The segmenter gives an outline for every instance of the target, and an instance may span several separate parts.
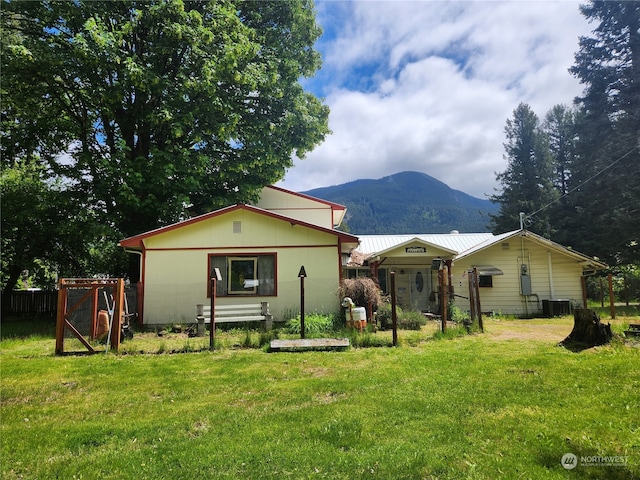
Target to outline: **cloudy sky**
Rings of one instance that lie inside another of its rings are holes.
[[[323,67],[315,77],[304,82],[306,89],[323,98],[331,110],[329,122],[333,133],[302,161],[298,159],[279,185],[297,191],[339,184],[361,178],[377,178],[407,170],[423,172],[443,181],[453,188],[481,198],[495,192],[495,173],[505,170],[504,147],[504,126],[520,102],[528,103],[541,119],[555,103],[570,104],[583,88],[568,72],[578,47],[578,36],[589,34],[594,27],[579,13],[579,2],[571,0],[535,1],[373,1],[316,0],[317,19],[325,32],[316,45],[323,57]]]

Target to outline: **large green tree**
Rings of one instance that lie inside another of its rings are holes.
[[[573,166],[575,156],[576,126],[575,113],[573,109],[565,105],[559,104],[553,107],[545,116],[542,129],[547,136],[550,154],[555,173],[554,184],[556,188],[563,197],[567,195],[569,189],[568,184]]]
[[[573,192],[569,197],[573,210],[566,220],[566,229],[573,233],[573,246],[589,254],[601,256],[614,265],[619,263],[640,262],[640,36],[640,2],[620,1],[591,1],[581,7],[582,14],[596,25],[592,36],[581,37],[572,72],[585,86],[583,94],[575,100],[579,109],[578,126],[577,156],[572,169],[569,185]]]
[[[128,236],[232,203],[252,201],[263,186],[280,180],[292,163],[292,155],[303,156],[323,140],[328,131],[328,108],[317,98],[303,90],[298,79],[313,75],[320,66],[320,55],[312,47],[321,32],[316,22],[312,0],[292,0],[273,2],[237,1],[193,1],[171,0],[100,2],[79,0],[72,2],[9,1],[2,4],[3,49],[2,54],[2,155],[5,168],[26,155],[35,156],[49,168],[102,225],[107,225],[119,236]]]
[[[553,184],[559,196],[559,201],[548,206],[548,217],[549,225],[548,232],[551,239],[560,243],[573,245],[572,230],[567,228],[567,219],[573,215],[573,207],[568,197],[570,193],[570,183],[576,156],[576,143],[577,139],[576,122],[576,110],[561,103],[552,107],[545,116],[542,125],[542,129],[548,140],[549,152],[554,172],[553,179]]]
[[[25,272],[35,282],[32,286],[51,286],[56,275],[71,276],[84,275],[88,272],[101,272],[127,267],[121,256],[114,255],[118,238],[113,236],[113,231],[93,218],[92,212],[76,199],[73,194],[51,178],[44,166],[34,161],[21,160],[3,168],[0,174],[1,241],[2,251],[0,281],[2,289],[12,289]],[[120,265],[112,264],[120,258]]]
[[[505,129],[506,143],[504,144],[507,167],[505,171],[495,175],[501,186],[500,191],[489,198],[500,206],[497,215],[490,215],[492,231],[502,233],[519,228],[520,212],[525,214],[526,227],[540,234],[545,234],[549,227],[549,212],[544,207],[559,196],[553,186],[554,172],[547,137],[542,130],[539,119],[529,105],[522,103],[513,111],[513,117],[507,120]]]

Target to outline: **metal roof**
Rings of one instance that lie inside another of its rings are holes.
[[[491,246],[515,237],[523,237],[581,261],[584,267],[600,269],[607,268],[605,264],[596,259],[572,250],[526,230],[516,230],[499,235],[494,235],[490,233],[461,233],[439,234],[408,234],[386,235],[358,235],[360,242],[359,246],[352,251],[352,259],[354,253],[364,259],[368,259],[375,256],[384,254],[405,244],[409,244],[414,241],[431,245],[450,252],[454,260],[459,260]]]
[[[367,257],[379,254],[415,240],[435,246],[450,251],[455,254],[468,250],[476,246],[493,240],[496,237],[490,233],[459,233],[455,234],[406,234],[384,235],[356,235],[360,240],[360,244],[355,250]]]

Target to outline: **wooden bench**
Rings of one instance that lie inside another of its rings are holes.
[[[630,336],[640,336],[640,324],[630,324],[629,326],[629,330],[625,330],[625,335]]]
[[[215,305],[215,323],[251,322],[258,321],[264,321],[266,329],[270,330],[272,327],[273,318],[269,310],[269,306],[268,302],[263,302],[256,304],[230,305]],[[204,323],[211,323],[211,309],[210,305],[196,304],[197,313],[196,320],[200,322],[204,319]]]

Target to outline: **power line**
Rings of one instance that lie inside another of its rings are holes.
[[[577,190],[595,178],[621,161],[635,151],[637,147],[633,147],[627,152],[623,155],[605,167],[561,196],[537,210],[530,214],[525,216],[524,218],[527,219],[531,218],[538,213],[539,213],[555,203],[566,197],[570,194]]]

